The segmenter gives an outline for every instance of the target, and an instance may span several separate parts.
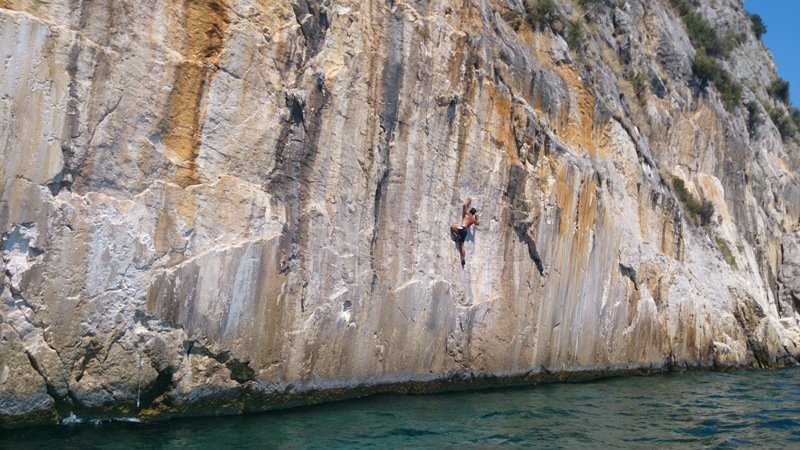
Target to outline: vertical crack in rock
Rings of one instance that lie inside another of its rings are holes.
[[[70,414],[74,409],[75,404],[71,397],[68,380],[61,374],[57,372],[66,366],[60,352],[45,339],[44,326],[35,316],[35,312],[21,295],[17,292],[13,297],[17,304],[18,311],[25,322],[24,327],[20,327],[20,323],[15,324],[15,320],[1,317],[0,320],[4,320],[23,343],[23,350],[32,367],[43,379],[47,394],[53,399],[57,414],[62,417]],[[48,374],[48,370],[37,358],[35,352],[43,345],[55,355],[56,360],[45,364],[57,373]],[[26,338],[32,333],[38,333],[38,338],[34,344],[25,344]]]
[[[78,365],[78,374],[75,379],[75,381],[80,382],[84,375],[87,366],[92,359],[97,359],[102,349],[102,345],[98,342],[93,340],[86,345],[82,347],[83,355]]]
[[[661,251],[671,256],[679,261],[683,261],[684,257],[684,248],[682,212],[675,196],[671,194],[665,197],[664,216],[670,220],[666,220],[662,226],[661,237]],[[662,187],[668,189],[664,183],[662,179]]]
[[[301,89],[293,89],[286,93],[286,105],[289,109],[292,124],[295,126],[303,126],[304,131],[308,132],[305,126],[305,116],[304,112],[307,100],[306,94]]]
[[[112,113],[126,109],[124,105],[118,109],[127,90],[117,86],[114,78],[119,74],[112,67],[120,62],[118,57],[123,49],[101,39],[101,42],[94,41],[78,30],[73,30],[65,35],[70,41],[63,70],[68,77],[66,104],[63,113],[61,129],[54,133],[60,143],[62,166],[60,171],[42,184],[50,189],[51,194],[55,196],[63,190],[77,190],[83,193],[119,183],[126,183],[120,177],[101,174],[95,169],[101,164],[110,167],[116,162],[114,156],[118,155],[120,131],[115,122],[107,120]],[[81,2],[80,29],[85,28],[89,7],[92,2]],[[59,46],[60,33],[49,36],[48,46]],[[95,144],[95,137],[102,126],[106,126],[109,134],[99,133],[103,138],[99,144]],[[112,17],[108,19],[112,22],[105,25],[112,27],[118,25]],[[114,18],[115,8],[111,6],[108,13]],[[100,36],[89,33],[96,40]],[[98,24],[89,23],[90,28]]]
[[[304,313],[306,308],[305,305],[307,297],[307,291],[308,281],[305,281],[302,287],[300,299],[301,313]]]
[[[282,203],[288,207],[288,225],[285,230],[290,235],[292,244],[292,261],[299,261],[302,270],[303,260],[299,258],[301,245],[308,244],[308,221],[304,217],[308,200],[314,190],[311,186],[314,171],[318,169],[315,164],[319,150],[319,140],[322,132],[325,108],[331,99],[326,87],[324,75],[317,72],[312,86],[307,86],[306,78],[301,70],[294,83],[294,87],[285,92],[285,103],[288,110],[275,145],[274,154],[274,165],[267,177],[267,189]],[[293,12],[304,36],[306,50],[303,64],[320,51],[325,34],[329,26],[327,12],[328,2],[292,1]],[[301,309],[305,310],[305,305],[301,303]]]
[[[784,273],[786,262],[786,254],[785,243],[781,243],[779,250],[779,254],[780,268],[778,272],[778,280],[777,280],[779,296],[775,298],[779,299],[776,305],[780,317],[790,317],[793,313],[792,309],[797,310],[797,298],[795,292],[792,292],[787,289],[784,277]],[[787,300],[791,300],[791,302],[785,301]]]
[[[310,60],[320,52],[327,31],[330,26],[328,16],[328,9],[330,5],[330,0],[319,1],[301,0],[292,0],[291,4],[297,23],[299,24],[306,43],[307,51],[305,57],[305,61]]]
[[[297,258],[300,245],[308,244],[308,228],[310,221],[304,218],[307,203],[314,190],[311,185],[319,152],[319,142],[323,129],[324,112],[330,100],[330,96],[323,82],[316,80],[310,92],[303,91],[304,76],[299,76],[294,87],[285,94],[288,117],[281,130],[274,152],[275,164],[267,179],[267,190],[288,207],[288,225],[287,229],[294,247],[291,260]]]
[[[752,352],[757,366],[761,368],[767,368],[772,366],[769,348],[764,341],[757,336],[757,332],[762,320],[766,315],[760,305],[752,298],[747,294],[738,290],[730,289],[735,302],[733,314],[736,320],[745,332],[747,345]]]
[[[61,149],[64,167],[58,174],[46,183],[54,197],[63,189],[71,190],[77,170],[81,162],[76,150],[76,139],[80,137],[80,110],[81,102],[78,90],[80,81],[78,77],[78,63],[84,43],[80,39],[76,39],[70,47],[65,70],[69,78],[68,98],[66,108],[63,127],[60,135]]]
[[[91,130],[87,146],[91,146],[98,128],[99,128],[109,115],[116,111],[120,104],[122,100],[123,95],[120,95],[114,104],[104,110],[101,114],[95,125]]]
[[[62,417],[69,415],[74,410],[74,403],[68,390],[64,392],[59,392],[59,390],[48,376],[45,370],[41,366],[33,354],[26,349],[24,351],[32,367],[42,378],[45,384],[47,394],[53,399],[57,414]]]
[[[535,240],[528,235],[527,231],[528,229],[527,224],[517,224],[514,228],[520,240],[527,246],[529,258],[533,261],[540,275],[546,275],[544,265],[540,255],[539,254],[536,247]]]
[[[480,70],[481,61],[477,44],[470,36],[459,38],[455,45],[455,55],[452,59],[455,66],[450,68],[451,73],[459,73],[458,78],[464,91],[461,101],[453,105],[454,119],[458,111],[457,104],[463,104],[462,111],[467,110],[471,101],[474,101],[475,87],[478,82],[475,78],[476,73]],[[468,138],[473,118],[473,114],[462,114],[458,121],[456,141],[456,169],[453,180],[454,186],[459,184],[466,154],[468,143]],[[461,201],[458,197],[457,189],[453,189],[451,204],[457,204]],[[464,74],[460,73],[462,67],[456,63],[463,61]]]
[[[785,311],[784,310],[784,315],[789,316],[789,314],[792,314],[797,312],[800,311],[800,299],[795,292],[791,292],[790,297],[792,301],[793,312]]]
[[[42,378],[44,382],[47,393],[53,400],[53,401],[56,406],[56,410],[59,415],[62,415],[62,410],[65,410],[65,408],[58,407],[64,402],[59,401],[61,397],[58,394],[52,385],[45,374],[35,358],[29,351],[25,350],[25,354],[27,357],[31,366]]]
[[[518,164],[511,166],[505,194],[508,203],[511,209],[509,223],[514,230],[519,240],[527,247],[529,256],[536,266],[540,275],[545,276],[545,270],[544,264],[538,252],[535,241],[535,236],[531,236],[529,232],[531,230],[528,216],[530,209],[528,203],[524,198],[525,186],[527,182],[527,174],[524,167]]]
[[[27,223],[15,224],[9,232],[0,234],[0,246],[4,270],[3,274],[10,289],[15,305],[9,307],[14,311],[9,316],[0,318],[0,320],[6,321],[23,342],[24,351],[33,369],[42,377],[48,395],[53,399],[56,413],[62,417],[71,413],[76,405],[70,396],[69,383],[62,371],[65,365],[60,353],[47,339],[45,326],[37,316],[36,310],[25,298],[29,280],[27,274],[39,261],[45,252],[37,246],[38,233],[35,222]],[[47,352],[52,352],[51,358],[48,358]],[[37,355],[44,358],[40,363]]]
[[[779,296],[777,298],[777,306],[780,318],[792,318],[800,309],[800,277],[797,276],[800,271],[800,251],[800,247],[796,241],[797,234],[793,233],[780,244],[779,251],[779,266],[777,283]]]
[[[184,187],[199,183],[200,179],[196,160],[199,154],[202,136],[202,128],[205,117],[202,101],[218,69],[218,63],[229,21],[223,0],[184,0],[183,8],[184,16],[184,26],[187,32],[184,59],[175,69],[174,85],[168,99],[167,111],[160,125],[162,140],[167,149],[167,157],[177,166],[176,171],[177,183]]]
[[[375,245],[378,239],[380,219],[387,188],[389,175],[391,168],[390,151],[398,119],[400,94],[402,87],[404,71],[403,48],[405,44],[404,35],[404,21],[394,13],[390,13],[387,18],[388,24],[385,43],[388,54],[384,71],[382,75],[381,92],[381,100],[382,108],[379,114],[381,131],[383,136],[377,148],[377,155],[375,163],[377,180],[374,196],[374,213],[373,232],[370,244],[371,266],[373,276],[372,283],[372,290],[374,290],[377,280],[377,271],[375,262],[377,258]]]
[[[618,267],[620,272],[623,276],[627,278],[633,283],[635,290],[639,290],[639,286],[637,280],[637,274],[635,269],[622,263],[618,263]]]

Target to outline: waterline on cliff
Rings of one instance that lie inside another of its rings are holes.
[[[451,447],[481,447],[504,446],[562,448],[594,446],[625,448],[673,446],[784,446],[800,443],[800,367],[771,371],[754,370],[731,373],[690,372],[607,379],[591,382],[551,384],[529,387],[430,395],[380,395],[362,399],[246,416],[187,419],[147,423],[91,422],[9,432],[3,444],[13,447],[24,443],[27,448],[80,445],[96,448],[211,448],[215,447],[268,448]]]
[[[137,423],[143,423],[140,419],[133,417],[125,417],[109,419],[83,418],[71,413],[70,415],[59,420],[60,425],[78,425],[83,424],[100,425],[106,423],[118,422]]]

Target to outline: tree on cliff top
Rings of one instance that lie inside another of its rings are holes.
[[[752,30],[758,39],[760,40],[762,35],[767,32],[767,27],[763,22],[760,16],[756,14],[750,14],[750,19],[752,23]]]

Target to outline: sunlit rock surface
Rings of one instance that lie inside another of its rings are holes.
[[[794,365],[799,354],[800,194],[796,144],[785,144],[764,110],[764,123],[748,132],[746,107],[726,110],[713,86],[701,91],[691,69],[695,51],[669,2],[649,0],[558,1],[562,16],[585,26],[579,49],[548,28],[536,30],[525,21],[522,1],[259,0],[53,1],[0,0],[0,143],[0,227],[3,253],[0,322],[0,418],[3,426],[56,421],[56,417],[160,417],[253,411],[381,391],[443,389],[645,369]],[[702,1],[698,9],[713,25],[745,35],[724,65],[744,87],[744,100],[770,99],[766,87],[776,74],[773,59],[753,34],[740,0]],[[460,220],[462,202],[471,195],[482,221],[466,240],[467,263],[463,270],[447,228]],[[714,203],[712,224],[699,227],[673,192],[672,176],[683,179],[688,193]],[[645,75],[645,90],[639,99],[629,81],[632,70]]]

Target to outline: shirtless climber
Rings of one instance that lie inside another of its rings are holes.
[[[463,244],[468,234],[468,230],[471,225],[480,225],[479,219],[475,208],[468,209],[472,199],[470,196],[463,205],[462,216],[462,221],[460,226],[452,225],[450,227],[451,234],[454,235],[456,241],[460,252],[462,268],[465,264],[465,250]]]

